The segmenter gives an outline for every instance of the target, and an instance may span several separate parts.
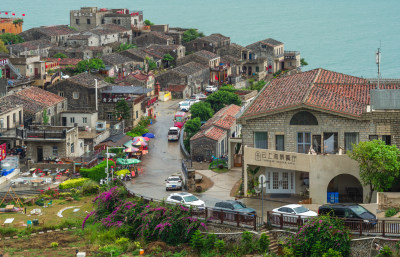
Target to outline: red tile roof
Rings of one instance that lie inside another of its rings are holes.
[[[226,135],[226,131],[220,128],[214,126],[210,128],[209,129],[200,131],[196,134],[190,139],[191,141],[194,140],[204,137],[206,137],[210,139],[218,141],[220,139],[224,136]]]
[[[236,123],[236,119],[235,117],[240,111],[241,107],[233,104],[230,105],[225,107],[220,110],[210,119],[204,124],[203,124],[202,128],[205,129],[211,126],[217,126],[225,129],[229,129]]]
[[[49,107],[54,105],[65,100],[65,98],[52,93],[48,91],[43,90],[37,87],[30,87],[16,93],[16,95],[24,98],[28,100],[32,100]]]
[[[187,86],[188,85],[168,85],[167,90],[167,91],[178,92],[183,92]]]
[[[315,69],[309,71],[277,79],[268,84],[265,88],[247,109],[242,116],[244,118],[251,118],[255,116],[277,112],[289,108],[303,105],[342,114],[359,117],[366,111],[366,107],[370,102],[370,90],[376,88],[376,85],[368,83],[365,79],[321,69]],[[383,85],[381,89],[400,89],[400,85]]]

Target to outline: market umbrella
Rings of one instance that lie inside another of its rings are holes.
[[[129,159],[134,163],[132,164],[136,164],[141,163],[141,161],[137,159]]]
[[[134,137],[133,140],[133,142],[141,141],[145,142],[151,140],[147,137]]]
[[[142,135],[143,137],[154,138],[155,138],[155,135],[151,133],[146,133]]]
[[[125,149],[124,148],[124,152],[130,153],[131,152],[135,152],[139,151],[139,149],[134,147],[129,147]]]
[[[144,155],[148,153],[148,150],[142,150],[141,154],[142,152],[142,155]]]
[[[140,163],[142,161],[135,159],[128,159],[118,158],[116,164],[119,165],[128,165]]]
[[[133,145],[136,146],[147,146],[147,143],[146,142],[138,141],[136,142],[134,142]]]

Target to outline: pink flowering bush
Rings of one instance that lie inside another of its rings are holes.
[[[296,256],[314,256],[317,249],[319,252],[326,253],[330,249],[340,252],[344,256],[349,256],[350,250],[350,238],[348,228],[344,224],[342,220],[328,216],[318,216],[305,223],[295,235],[290,238],[287,246],[292,249]],[[318,243],[318,249],[314,246]]]
[[[140,238],[149,241],[161,240],[173,245],[189,242],[192,235],[197,229],[201,228],[206,229],[206,225],[196,218],[192,218],[190,214],[190,209],[179,205],[168,205],[164,203],[154,203],[144,204],[142,199],[127,199],[123,196],[122,188],[114,187],[107,191],[101,194],[94,199],[95,210],[87,215],[82,225],[82,229],[89,220],[93,222],[101,223],[104,228],[117,228],[122,236],[134,239]]]

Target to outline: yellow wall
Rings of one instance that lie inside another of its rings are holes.
[[[7,33],[18,34],[22,32],[22,23],[18,24],[13,24],[13,23],[12,19],[0,19],[0,34],[2,33]],[[4,32],[3,31],[4,29]]]

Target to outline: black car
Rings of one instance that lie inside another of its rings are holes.
[[[319,207],[318,211],[318,215],[324,215],[328,214],[335,217],[347,219],[345,223],[349,225],[352,220],[362,220],[364,225],[373,225],[377,224],[377,220],[376,216],[360,205],[351,203],[344,203],[340,204],[326,204]]]
[[[228,200],[226,201],[216,202],[214,209],[217,210],[222,210],[226,211],[239,212],[254,215],[252,214],[256,214],[256,213],[255,209],[246,207],[244,204],[238,201],[234,200]]]

